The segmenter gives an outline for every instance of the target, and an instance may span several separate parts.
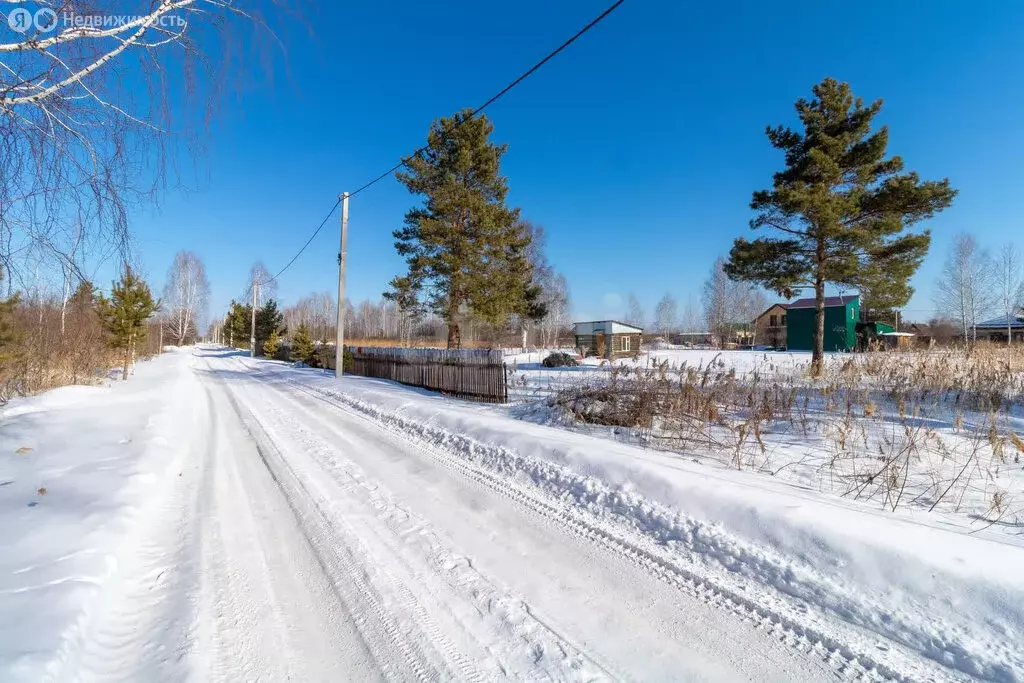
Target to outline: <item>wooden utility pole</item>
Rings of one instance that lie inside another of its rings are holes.
[[[256,345],[255,328],[259,281],[254,279],[253,286],[253,299],[251,315],[251,325],[250,348],[250,357],[255,357],[256,353]]]
[[[345,191],[341,196],[342,206],[340,248],[338,259],[339,267],[337,316],[336,325],[337,331],[335,360],[336,368],[336,377],[341,377],[343,372],[344,326],[345,294],[345,273],[347,250],[348,204],[349,194]]]

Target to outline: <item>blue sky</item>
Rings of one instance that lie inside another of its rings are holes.
[[[766,124],[794,123],[793,102],[826,76],[850,82],[857,96],[886,101],[878,121],[890,127],[890,149],[925,178],[949,177],[961,194],[952,208],[928,223],[934,236],[931,253],[914,282],[918,292],[907,308],[906,319],[925,318],[932,310],[930,289],[954,234],[968,230],[993,251],[1014,238],[1024,249],[1024,218],[1019,200],[1024,181],[1024,2],[905,2],[697,3],[656,0],[628,0],[608,19],[489,109],[498,141],[510,144],[503,168],[510,185],[509,201],[548,231],[550,260],[568,277],[578,318],[621,316],[626,293],[635,292],[649,315],[663,292],[697,299],[711,263],[748,229],[750,193],[767,186],[783,160],[763,136]],[[432,119],[481,102],[602,10],[609,0],[487,2],[390,0],[376,3],[325,3],[310,19],[312,38],[297,24],[281,26],[288,60],[279,59],[272,82],[232,97],[212,130],[206,151],[183,180],[192,191],[168,193],[157,208],[138,211],[133,223],[148,274],[157,286],[177,249],[198,251],[210,270],[215,314],[244,289],[248,267],[260,258],[275,272],[300,247],[342,190],[354,189],[421,144]],[[348,292],[353,299],[376,298],[403,267],[390,234],[416,199],[390,178],[354,199],[350,208]],[[279,298],[286,304],[311,291],[336,289],[337,226],[335,219],[280,281]]]

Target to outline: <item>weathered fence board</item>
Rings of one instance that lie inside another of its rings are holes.
[[[506,374],[501,350],[454,350],[419,348],[413,349],[390,347],[345,347],[352,355],[352,369],[346,371],[356,375],[392,380],[404,384],[428,389],[455,396],[483,402],[506,403],[507,399]]]

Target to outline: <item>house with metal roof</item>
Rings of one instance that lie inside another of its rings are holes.
[[[860,316],[860,299],[858,295],[825,297],[824,324],[824,351],[850,351],[855,349],[857,344],[857,326]],[[817,303],[814,297],[798,299],[786,306],[786,342],[788,350],[813,350],[813,345],[816,322]]]
[[[639,351],[644,329],[614,320],[603,321],[591,321],[574,323],[575,342],[577,347],[584,356],[598,356],[610,359],[630,356]]]
[[[1013,341],[1024,341],[1024,312],[1011,316],[1003,316],[984,321],[974,326],[977,339],[1006,343],[1011,337]]]

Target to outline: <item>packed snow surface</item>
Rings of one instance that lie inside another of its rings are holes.
[[[1012,534],[975,534],[945,516],[886,512],[759,475],[711,467],[674,455],[514,418],[504,408],[474,405],[377,380],[332,375],[210,347],[176,351],[141,364],[130,380],[105,387],[69,388],[14,402],[0,411],[0,680],[698,680],[971,680],[1024,681],[1024,547]]]

